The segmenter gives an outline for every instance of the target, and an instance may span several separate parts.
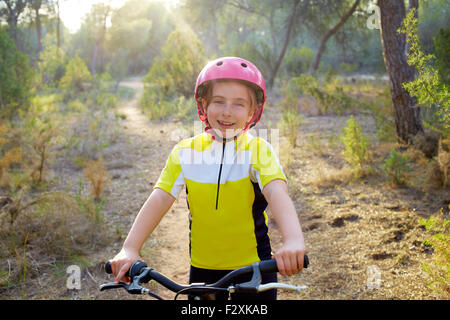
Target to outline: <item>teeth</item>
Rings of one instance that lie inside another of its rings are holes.
[[[221,124],[226,125],[231,125],[234,123],[227,122],[219,121]]]

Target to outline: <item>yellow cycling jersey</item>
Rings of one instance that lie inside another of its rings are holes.
[[[205,132],[194,137],[183,140],[174,147],[154,188],[159,188],[178,198],[181,190],[186,186],[187,202],[190,213],[190,245],[191,265],[198,268],[218,270],[230,270],[271,258],[271,249],[268,233],[266,208],[267,203],[261,191],[266,184],[275,179],[287,180],[282,167],[271,145],[266,141],[247,132],[240,135],[237,139],[225,142],[214,140],[210,134]]]

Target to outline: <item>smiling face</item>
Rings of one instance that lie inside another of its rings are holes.
[[[206,113],[208,121],[211,127],[218,136],[227,139],[232,138],[239,134],[245,127],[252,117],[254,112],[254,102],[256,98],[250,88],[244,84],[237,81],[231,80],[227,81],[214,82],[208,97],[201,100]]]

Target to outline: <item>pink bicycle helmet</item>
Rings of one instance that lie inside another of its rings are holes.
[[[220,79],[233,79],[242,80],[250,83],[255,88],[257,101],[259,107],[247,126],[242,131],[246,131],[258,123],[261,117],[263,110],[263,106],[266,100],[266,90],[264,78],[256,66],[250,62],[244,59],[236,57],[222,57],[208,63],[201,71],[197,79],[194,96],[197,103],[197,109],[199,117],[203,123],[207,126],[206,130],[210,127],[208,122],[206,113],[203,109],[201,102],[201,98],[205,95],[205,84],[210,81]]]

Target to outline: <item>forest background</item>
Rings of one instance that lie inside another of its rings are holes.
[[[82,19],[78,30],[69,31],[62,20],[64,3],[73,0],[1,0],[0,5],[0,165],[0,295],[5,298],[51,298],[96,297],[95,289],[101,278],[101,267],[121,243],[137,211],[122,213],[131,200],[117,195],[127,191],[142,193],[135,201],[138,208],[150,191],[173,144],[177,139],[194,134],[196,113],[193,89],[197,75],[207,61],[223,56],[237,56],[250,60],[260,68],[266,79],[269,96],[261,129],[280,129],[279,153],[285,170],[292,179],[290,191],[310,239],[316,245],[330,239],[372,243],[367,238],[373,225],[384,224],[381,239],[374,239],[371,249],[355,255],[352,271],[365,281],[364,290],[357,286],[344,290],[345,277],[339,273],[309,280],[319,288],[309,298],[415,298],[448,298],[450,291],[448,216],[450,202],[448,174],[450,159],[448,83],[450,66],[450,4],[444,0],[377,1],[359,0],[332,1],[328,0],[223,0],[145,1],[137,0],[96,2]],[[125,152],[139,152],[144,140],[134,141],[133,150],[124,151],[124,130],[133,125],[127,104],[135,106],[148,120],[147,127],[160,139],[147,150],[153,162],[151,174],[141,185],[131,181],[126,188],[119,182],[142,175],[144,169],[133,159],[125,160]],[[419,293],[406,286],[409,278],[404,278],[395,293],[379,290],[376,296],[367,281],[374,278],[361,266],[368,260],[407,268],[405,274],[412,277],[420,272],[424,286]],[[80,265],[84,276],[93,282],[86,292],[71,289],[65,283],[68,265]],[[390,214],[373,217],[363,213],[362,204],[367,204],[370,212],[380,204]],[[353,222],[368,233],[352,240],[352,231],[341,232]],[[395,199],[387,199],[373,193],[378,187],[397,195]],[[326,270],[325,253],[316,263]],[[348,214],[355,206],[362,209],[356,214]],[[147,250],[155,250],[156,237]]]

